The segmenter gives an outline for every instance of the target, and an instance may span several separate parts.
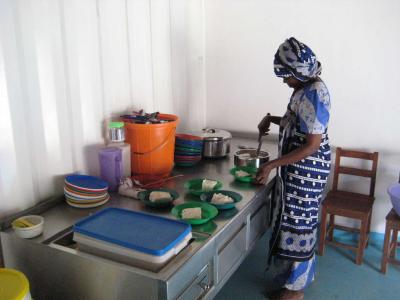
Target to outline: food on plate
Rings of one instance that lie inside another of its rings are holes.
[[[246,177],[251,176],[251,174],[247,172],[242,170],[239,170],[235,172],[235,175],[238,177]]]
[[[168,200],[172,200],[172,197],[170,193],[169,192],[157,191],[152,191],[149,196],[149,200],[152,202],[164,201]]]
[[[212,204],[217,204],[219,205],[232,203],[235,201],[230,197],[221,193],[215,193],[212,198],[211,201]]]
[[[218,182],[213,180],[204,179],[202,182],[202,191],[213,191],[214,187],[216,186]]]
[[[182,219],[202,219],[202,212],[200,207],[196,207],[194,208],[187,208],[182,210]]]
[[[30,222],[27,220],[23,218],[19,218],[21,219],[17,219],[12,222],[12,225],[17,228],[27,228],[35,226],[35,225]]]

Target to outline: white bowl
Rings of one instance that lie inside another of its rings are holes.
[[[33,224],[34,224],[34,226],[21,228],[13,226],[13,228],[18,237],[25,238],[33,238],[38,236],[43,233],[44,222],[44,218],[40,216],[36,215],[27,215],[29,216],[24,216],[17,219],[15,220],[22,219],[22,218]]]

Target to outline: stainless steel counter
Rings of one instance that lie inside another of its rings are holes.
[[[169,210],[156,210],[147,207],[137,200],[114,195],[107,205],[92,209],[79,209],[71,207],[62,202],[41,214],[45,219],[45,226],[43,234],[35,239],[27,240],[18,239],[10,228],[1,233],[5,263],[6,267],[18,268],[26,273],[31,282],[34,299],[40,299],[49,295],[58,299],[70,299],[71,295],[76,295],[78,299],[119,299],[130,295],[131,299],[175,299],[212,298],[223,285],[245,257],[266,227],[266,220],[269,210],[268,193],[272,183],[266,186],[258,186],[235,182],[229,172],[233,164],[233,154],[239,145],[256,146],[256,141],[248,139],[233,139],[231,156],[225,159],[206,160],[191,168],[175,168],[173,175],[183,174],[184,176],[166,182],[165,187],[177,190],[180,195],[175,204],[186,201],[197,200],[197,198],[186,193],[183,188],[184,182],[192,178],[203,177],[220,180],[225,184],[223,188],[238,192],[244,197],[233,210],[222,212],[206,227],[213,229],[211,234],[195,233],[203,231],[201,226],[193,228],[195,239],[162,269],[155,272],[117,262],[80,251],[67,242],[71,239],[70,227],[78,220],[106,206],[118,207],[152,213],[174,219]],[[263,148],[271,153],[272,158],[276,156],[276,143],[266,142]],[[89,275],[90,279],[84,280]]]

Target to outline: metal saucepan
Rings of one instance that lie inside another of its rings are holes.
[[[265,151],[260,151],[258,157],[257,154],[257,149],[252,148],[250,149],[242,149],[237,151],[234,155],[234,162],[235,166],[248,166],[258,168],[264,163],[269,161],[269,157],[270,157],[269,153]]]
[[[229,132],[223,130],[207,128],[208,129],[203,129],[203,135],[202,133],[203,141],[203,157],[208,158],[219,158],[224,157],[230,153],[230,144],[232,136]]]

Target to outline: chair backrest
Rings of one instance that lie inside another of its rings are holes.
[[[374,196],[376,177],[378,158],[378,152],[373,152],[373,153],[358,151],[341,149],[343,148],[337,146],[336,151],[336,158],[335,163],[334,176],[332,190],[337,192],[338,188],[338,182],[339,174],[343,174],[370,178],[370,187],[369,196],[373,197]],[[341,166],[340,163],[341,157],[345,157],[354,158],[372,161],[372,169],[370,170],[355,168],[351,167]]]

